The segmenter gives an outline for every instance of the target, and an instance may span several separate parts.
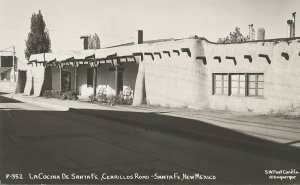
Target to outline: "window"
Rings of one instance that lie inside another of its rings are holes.
[[[245,74],[230,74],[230,81],[231,85],[230,83],[231,88],[230,91],[230,95],[239,96],[245,96]]]
[[[263,96],[264,92],[264,78],[263,74],[248,74],[248,96]]]
[[[87,84],[88,88],[89,86],[93,86],[93,68],[87,68]]]
[[[1,66],[0,67],[12,67],[13,65],[13,56],[0,56],[1,57],[0,62],[1,62]]]
[[[214,82],[213,86],[214,84],[214,89],[213,94],[220,95],[227,95],[228,93],[228,74],[214,74],[213,77]]]
[[[263,96],[264,94],[264,74],[260,73],[247,73],[243,74],[237,73],[214,73],[213,76],[213,95],[220,95],[241,96]]]

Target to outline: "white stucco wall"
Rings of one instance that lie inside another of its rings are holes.
[[[147,43],[130,46],[123,46],[109,49],[109,53],[126,51],[124,55],[128,55],[128,53],[143,53],[144,58],[143,62],[140,57],[136,57],[136,62],[130,62],[124,63],[123,82],[124,88],[128,86],[135,90],[134,105],[141,103],[143,97],[146,93],[147,102],[153,105],[157,105],[175,107],[186,107],[199,109],[204,108],[238,111],[268,112],[272,110],[284,110],[293,107],[300,107],[300,58],[299,54],[300,48],[300,44],[299,39],[293,40],[282,40],[251,42],[231,44],[221,44],[211,43],[202,38],[191,38],[151,43]],[[212,77],[213,73],[264,73],[264,97],[256,97],[212,95],[213,81]],[[97,92],[102,88],[106,88],[108,94],[115,94],[115,71],[108,70],[113,66],[108,64],[102,64],[97,69]],[[25,90],[28,94],[32,75],[34,79],[34,91],[35,95],[39,95],[43,82],[44,66],[34,64],[30,69],[27,76],[27,82]],[[93,86],[87,86],[87,72],[88,64],[78,66],[78,90],[80,95],[85,96],[90,96],[93,92]],[[59,69],[55,67],[51,67],[52,75],[52,87],[54,90],[59,89],[60,82],[59,75]],[[70,66],[65,66],[63,70],[70,71],[72,78],[71,86],[74,91],[74,68]],[[266,59],[257,55],[264,54],[269,56],[271,64],[267,63]],[[154,55],[154,59],[145,53],[153,53],[160,52],[162,59],[158,55]],[[289,54],[289,60],[284,59],[281,55],[282,51]],[[198,56],[206,57],[207,64],[205,65],[202,60],[196,59]],[[231,59],[225,59],[226,56],[231,57],[235,57],[237,64],[236,66]],[[182,52],[182,48],[188,48],[191,53],[190,57],[186,52]],[[244,58],[244,55],[251,55],[252,62]],[[221,63],[214,59],[215,55],[221,57]],[[162,51],[169,51],[171,55],[170,57]],[[172,50],[179,50],[180,56]],[[98,51],[104,53],[105,49]]]
[[[60,90],[60,76],[59,72],[60,72],[59,68],[55,66],[51,66],[50,69],[51,69],[52,81],[52,90],[58,90],[56,91]]]
[[[27,65],[26,76],[26,82],[24,92],[23,94],[28,96],[30,95],[33,83],[32,82],[32,65]]]
[[[185,39],[183,40],[162,42],[151,44],[142,44],[138,49],[145,52],[161,52],[162,57],[161,59],[155,54],[155,61],[149,56],[145,56],[143,61],[145,69],[145,85],[147,100],[151,105],[157,105],[175,107],[183,107],[198,108],[205,107],[205,98],[203,97],[202,84],[204,81],[199,79],[204,78],[203,73],[204,68],[200,63],[195,61],[195,57],[199,55],[201,51],[197,49],[197,42],[193,39]],[[181,52],[181,48],[189,48],[191,52],[190,58],[186,52]],[[162,51],[170,51],[171,57],[170,57]],[[181,55],[174,53],[173,50],[179,50]],[[142,88],[135,88],[141,92]],[[142,72],[141,68],[138,72]],[[140,79],[136,80],[140,83]]]
[[[33,85],[34,95],[36,96],[40,96],[41,94],[42,87],[44,82],[44,77],[45,69],[43,65],[39,64],[37,66],[33,65],[32,71],[33,79]]]
[[[0,81],[0,92],[11,93],[13,93],[15,90],[16,83],[8,81]]]
[[[147,100],[149,104],[174,107],[206,108],[247,112],[247,111],[264,113],[274,110],[284,110],[293,107],[300,107],[300,58],[299,54],[300,48],[299,40],[285,41],[251,42],[247,43],[227,44],[217,44],[208,42],[200,38],[198,39],[188,39],[150,44],[143,44],[136,46],[135,50],[145,52],[157,52],[179,50],[182,48],[189,48],[191,52],[191,57],[188,57],[186,53],[181,52],[180,56],[172,52],[170,58],[163,54],[162,60],[155,56],[154,62],[149,55],[144,57],[143,66],[139,70],[136,87],[136,95],[134,103],[137,104],[141,99],[141,93],[143,88],[142,81],[144,76]],[[264,73],[264,96],[261,97],[212,95],[213,81],[212,77],[213,73]],[[271,63],[269,65],[265,58],[257,56],[262,53],[269,56]],[[196,59],[197,56],[205,56],[207,61],[205,66],[202,60]],[[289,54],[289,60],[284,59],[281,55],[282,51]],[[243,55],[251,55],[252,59],[252,63],[245,59]],[[225,59],[226,56],[235,57],[237,65],[230,59]],[[215,56],[221,56],[221,64],[214,58]]]
[[[300,106],[300,88],[299,84],[300,76],[300,58],[298,54],[300,50],[300,44],[295,40],[289,43],[285,41],[281,42],[260,42],[237,44],[218,45],[202,41],[205,55],[207,59],[207,64],[205,68],[207,79],[205,87],[210,109],[216,109],[238,111],[268,112],[272,110],[283,110],[288,109],[293,106],[295,107]],[[212,73],[264,73],[264,97],[240,97],[234,96],[212,95]],[[271,64],[268,64],[265,58],[258,57],[259,54],[267,54],[271,60]],[[232,60],[225,59],[226,56],[235,56],[237,63],[235,66]],[[284,59],[281,55],[282,51],[289,54],[289,60]],[[252,55],[252,64],[249,60],[244,58],[244,55]],[[220,64],[213,56],[220,56],[222,60]]]
[[[40,96],[44,81],[44,77],[45,69],[42,64],[31,64],[26,67],[28,67],[27,71],[27,75],[26,84],[25,86],[24,95],[30,95],[30,93],[33,86],[34,97],[35,96]]]

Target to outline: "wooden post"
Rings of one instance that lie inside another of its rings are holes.
[[[74,65],[74,78],[75,76],[74,83],[74,89],[76,96],[78,94],[77,90],[78,78],[78,67]]]
[[[96,94],[97,86],[97,67],[94,67],[93,70],[93,95],[96,96],[97,92]]]
[[[115,66],[115,84],[116,96],[119,95],[119,90],[120,92],[119,85],[119,79],[118,66]]]
[[[59,77],[60,89],[59,89],[61,93],[62,89],[62,68],[60,65],[59,70]]]

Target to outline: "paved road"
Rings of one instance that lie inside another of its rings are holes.
[[[144,119],[154,122],[161,122],[184,124],[188,125],[197,124],[197,121],[154,114],[144,113],[121,113],[129,115],[137,120],[133,123],[111,118],[113,114],[121,114],[113,111],[102,112],[98,118],[67,111],[56,111],[45,107],[17,101],[6,98],[0,96],[0,178],[1,182],[18,183],[129,183],[135,182],[144,183],[209,184],[296,184],[300,184],[300,174],[283,175],[278,173],[275,177],[296,176],[296,180],[279,180],[269,179],[269,175],[264,170],[275,170],[279,173],[294,169],[300,172],[300,154],[299,149],[282,146],[235,132],[201,122],[203,131],[203,135],[185,134],[152,127],[139,125],[139,120]],[[70,180],[54,179],[33,180],[29,178],[37,174],[39,178],[63,178],[62,173],[69,175]],[[186,175],[200,178],[196,180],[181,179]],[[99,179],[93,180],[74,180],[73,177],[95,179],[96,175]],[[177,180],[154,180],[159,177],[172,178]],[[149,176],[150,180],[136,180],[140,178],[146,178]],[[225,134],[227,139],[216,136]],[[109,113],[110,117],[102,116],[105,114]],[[14,180],[22,176],[23,180]],[[109,177],[116,180],[108,180]],[[209,137],[205,134],[209,132]]]

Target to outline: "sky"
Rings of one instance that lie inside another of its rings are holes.
[[[248,25],[253,24],[255,30],[261,27],[265,28],[266,35],[266,39],[287,37],[287,20],[292,18],[291,13],[296,11],[296,36],[300,36],[300,4],[300,0],[0,0],[0,51],[11,46],[15,46],[17,57],[24,62],[25,41],[30,30],[30,20],[33,13],[42,12],[46,26],[49,31],[51,42],[51,47],[53,52],[83,49],[83,42],[79,36],[97,33],[100,38],[101,43],[101,47],[105,47],[134,41],[135,31],[141,29],[144,33],[144,40],[162,39],[169,38],[186,38],[193,35],[206,38],[211,41],[215,42],[220,38],[225,37],[237,27],[241,28],[241,32],[245,35],[249,34]]]

